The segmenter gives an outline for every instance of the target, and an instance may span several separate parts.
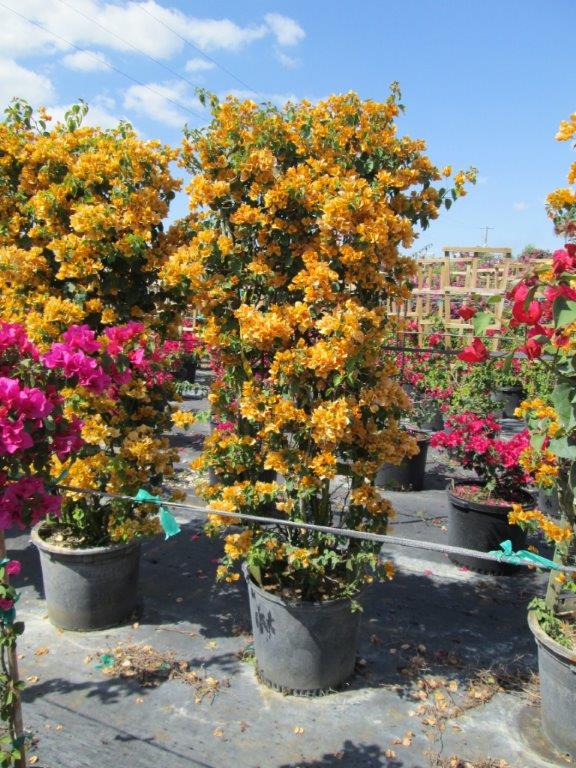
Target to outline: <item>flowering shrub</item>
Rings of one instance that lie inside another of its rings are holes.
[[[206,130],[189,132],[183,148],[184,163],[195,175],[189,188],[194,234],[186,245],[175,252],[161,273],[167,285],[188,292],[206,319],[202,338],[218,350],[226,372],[210,394],[217,417],[232,426],[214,431],[200,465],[215,468],[225,481],[203,490],[212,507],[229,511],[255,511],[275,502],[279,512],[293,519],[330,525],[336,518],[347,526],[383,533],[391,510],[374,487],[374,476],[382,461],[397,462],[414,451],[414,441],[399,428],[398,419],[409,403],[397,380],[395,361],[382,358],[381,349],[391,329],[385,307],[387,299],[401,300],[408,295],[413,264],[397,252],[412,243],[417,225],[425,226],[462,194],[467,174],[457,173],[451,190],[439,184],[452,170],[439,171],[423,153],[424,142],[396,136],[395,119],[402,107],[396,87],[386,103],[363,102],[355,95],[335,96],[316,104],[302,102],[281,108],[228,98],[223,104],[212,98],[213,120]],[[284,588],[306,600],[356,592],[369,566],[377,565],[377,546],[301,530],[250,528],[227,537],[220,577],[231,579],[229,566],[246,557],[253,578],[279,592]],[[349,501],[344,510],[334,508],[329,485],[343,462],[351,475]],[[267,471],[284,475],[285,485],[269,479]],[[214,516],[212,525],[228,523]]]
[[[41,110],[36,116],[27,104],[17,100],[6,112],[6,119],[0,123],[0,187],[2,191],[0,241],[0,268],[4,280],[0,294],[0,318],[23,323],[32,339],[43,344],[57,338],[70,324],[85,323],[99,333],[103,327],[142,318],[163,332],[182,309],[170,294],[159,289],[158,274],[172,239],[163,233],[162,221],[180,183],[170,176],[169,165],[177,153],[156,141],[143,141],[127,122],[108,130],[81,125],[87,106],[72,108],[64,121],[49,129],[50,117]]]
[[[36,346],[30,341],[21,325],[0,322],[0,504],[1,552],[5,551],[3,531],[15,527],[23,529],[60,510],[61,498],[49,490],[51,460],[65,461],[83,445],[79,432],[81,425],[77,418],[67,419],[59,379],[43,362]],[[20,573],[20,562],[3,557],[0,561],[0,719],[6,724],[7,734],[0,741],[0,765],[11,766],[22,758],[22,736],[16,732],[16,713],[22,684],[14,678],[9,658],[14,652],[17,637],[25,630],[22,622],[15,621],[16,590],[8,583],[8,577]]]
[[[501,425],[491,417],[481,418],[470,412],[448,417],[446,430],[432,435],[430,445],[442,448],[464,468],[475,471],[484,484],[489,498],[507,501],[520,501],[524,499],[527,484],[532,480],[520,464],[520,458],[529,444],[529,437],[527,429],[508,440],[500,439]]]
[[[454,367],[449,355],[442,354],[441,350],[445,349],[444,334],[439,331],[432,331],[424,341],[424,347],[439,351],[424,352],[402,351],[397,356],[397,363],[402,381],[409,385],[412,398],[412,417],[418,425],[436,422],[440,416],[448,411],[450,399],[454,391],[455,380],[453,374]],[[403,342],[407,348],[418,345],[417,333],[410,332],[403,335]]]
[[[559,525],[538,510],[527,516],[515,510],[512,516],[514,522],[540,530],[548,539],[556,544],[557,557],[564,564],[574,564],[574,527],[576,523],[575,493],[576,445],[576,193],[572,187],[576,181],[576,161],[568,173],[568,181],[572,186],[554,191],[547,197],[547,210],[554,223],[556,233],[566,237],[566,245],[553,253],[550,263],[534,267],[509,293],[512,310],[512,324],[523,332],[523,341],[512,348],[511,354],[522,353],[531,363],[546,367],[550,372],[555,385],[548,400],[533,395],[520,406],[517,415],[527,419],[530,431],[530,442],[521,458],[523,468],[534,472],[535,481],[543,488],[557,487],[562,520]],[[559,606],[559,593],[563,586],[576,592],[576,581],[566,582],[564,574],[553,576],[546,601],[536,600],[532,603],[548,632],[560,643],[571,646],[573,641],[565,634],[563,622],[553,613]],[[556,139],[563,141],[576,137],[576,113],[567,121],[562,121]]]
[[[162,343],[148,332],[143,324],[132,321],[124,325],[108,327],[99,338],[87,325],[72,326],[63,334],[62,341],[54,342],[42,358],[45,366],[58,372],[67,384],[62,391],[66,401],[66,412],[81,420],[81,431],[84,447],[80,454],[67,458],[56,455],[52,461],[52,473],[66,485],[134,496],[141,487],[158,494],[163,477],[172,473],[177,454],[164,436],[173,422],[182,427],[191,421],[189,414],[172,413],[165,396],[171,385],[170,361],[175,345]],[[68,538],[77,546],[100,545],[113,541],[125,541],[139,535],[155,533],[159,530],[155,507],[114,500],[102,505],[99,498],[72,493],[63,501],[59,524],[67,531]]]
[[[0,220],[0,269],[3,281],[0,297],[0,317],[21,323],[44,353],[44,364],[65,377],[66,414],[83,420],[82,433],[86,444],[81,456],[72,461],[54,460],[54,476],[66,475],[68,484],[128,493],[143,487],[158,487],[162,476],[169,473],[175,456],[161,435],[171,427],[169,401],[175,396],[171,376],[192,340],[180,337],[180,316],[185,308],[178,293],[159,283],[159,272],[170,251],[183,235],[178,225],[165,235],[162,222],[180,182],[170,175],[170,164],[178,153],[156,141],[143,141],[126,122],[109,131],[81,125],[88,107],[76,104],[66,115],[64,121],[49,129],[50,117],[41,109],[36,115],[26,103],[17,100],[6,112],[6,118],[0,125]],[[111,503],[110,527],[103,523],[104,508],[94,501],[77,499],[65,502],[61,518],[81,531],[80,541],[102,544],[106,539],[125,540],[136,534],[150,532],[153,521],[144,513],[140,519],[121,504]],[[191,416],[175,413],[175,422],[185,427]]]
[[[66,418],[63,398],[59,392],[58,380],[42,363],[38,350],[27,337],[23,327],[16,324],[0,323],[0,528],[7,529],[14,527],[24,528],[33,525],[48,514],[57,513],[60,507],[60,498],[49,491],[48,485],[51,460],[64,461],[83,444],[79,434],[80,424],[77,418]]]

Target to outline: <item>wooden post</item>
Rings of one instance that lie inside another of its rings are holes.
[[[24,742],[24,731],[22,711],[21,696],[18,692],[15,697],[13,726],[15,735],[21,742],[20,751],[21,755],[20,759],[15,763],[19,768],[26,768],[26,760]],[[16,641],[8,652],[8,671],[13,682],[17,683],[19,679],[18,663]],[[0,560],[6,558],[6,547],[4,530],[0,530]],[[8,576],[6,576],[5,582],[8,583]]]

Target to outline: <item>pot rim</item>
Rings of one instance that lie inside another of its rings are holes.
[[[264,599],[289,608],[297,608],[305,610],[310,610],[334,607],[341,605],[348,604],[354,599],[358,598],[363,594],[364,590],[362,590],[353,597],[344,597],[323,601],[311,601],[297,600],[289,601],[273,593],[268,592],[258,585],[251,577],[248,570],[247,564],[244,562],[241,567],[246,581],[248,585],[253,587]]]
[[[570,663],[576,666],[576,651],[572,651],[564,646],[561,645],[544,632],[540,626],[535,611],[530,610],[528,613],[528,625],[537,642],[545,647],[556,655],[560,657],[565,661]]]
[[[535,507],[536,503],[534,497],[526,490],[526,503],[518,502],[507,502],[500,504],[489,504],[479,501],[471,500],[457,495],[453,491],[457,486],[476,485],[481,487],[486,484],[479,480],[462,480],[460,481],[451,481],[446,488],[450,502],[453,498],[457,502],[475,511],[480,511],[484,513],[502,514],[511,511],[513,503],[520,503],[524,508],[531,509]]]
[[[40,550],[54,554],[75,557],[84,557],[87,555],[95,555],[131,549],[140,546],[140,540],[136,539],[126,542],[119,542],[104,546],[83,548],[74,548],[59,546],[46,542],[40,535],[40,531],[46,523],[43,519],[31,529],[31,542]]]

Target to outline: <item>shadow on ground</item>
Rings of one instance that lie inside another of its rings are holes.
[[[343,743],[342,749],[334,753],[326,754],[317,759],[301,761],[295,763],[283,764],[278,768],[332,768],[336,766],[350,768],[402,768],[406,764],[394,758],[387,757],[379,745],[370,745],[356,744],[348,740]],[[417,766],[410,766],[410,768],[420,768]]]

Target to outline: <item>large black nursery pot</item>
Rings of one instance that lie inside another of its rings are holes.
[[[137,607],[140,557],[140,542],[134,541],[84,549],[73,549],[48,543],[43,537],[48,532],[48,527],[40,523],[31,532],[32,541],[39,551],[48,616],[53,625],[66,630],[89,631],[110,628],[130,621]]]
[[[243,569],[247,581],[258,677],[265,684],[284,693],[300,695],[316,695],[340,688],[353,674],[355,665],[361,616],[361,611],[352,612],[352,600],[347,598],[322,602],[288,601],[261,588],[249,576],[248,570],[245,565]]]
[[[386,463],[382,464],[377,473],[374,483],[379,487],[391,490],[404,490],[421,491],[424,485],[425,471],[430,435],[423,432],[416,435],[418,450],[416,455],[405,459],[398,465]]]
[[[184,381],[193,384],[195,383],[197,368],[197,359],[190,357],[186,357],[183,361],[175,377],[177,381]]]
[[[501,551],[500,543],[510,539],[514,551],[525,548],[527,536],[526,532],[516,525],[511,525],[508,521],[508,515],[512,508],[510,503],[491,504],[466,498],[458,494],[458,489],[472,486],[482,487],[478,481],[467,481],[448,486],[447,490],[449,502],[448,541],[449,545],[485,552],[492,551]],[[449,554],[451,562],[477,572],[498,575],[510,575],[518,572],[519,566],[485,560],[469,556]],[[533,498],[527,493],[524,508],[531,508],[535,506]]]
[[[507,386],[496,388],[492,395],[492,399],[496,405],[500,417],[508,419],[515,418],[515,410],[519,407],[525,396],[524,389],[520,386]]]
[[[537,643],[541,699],[540,706],[542,728],[546,736],[557,750],[576,759],[576,656],[574,652],[556,642],[543,631],[534,612],[530,612],[528,618],[529,626]]]

